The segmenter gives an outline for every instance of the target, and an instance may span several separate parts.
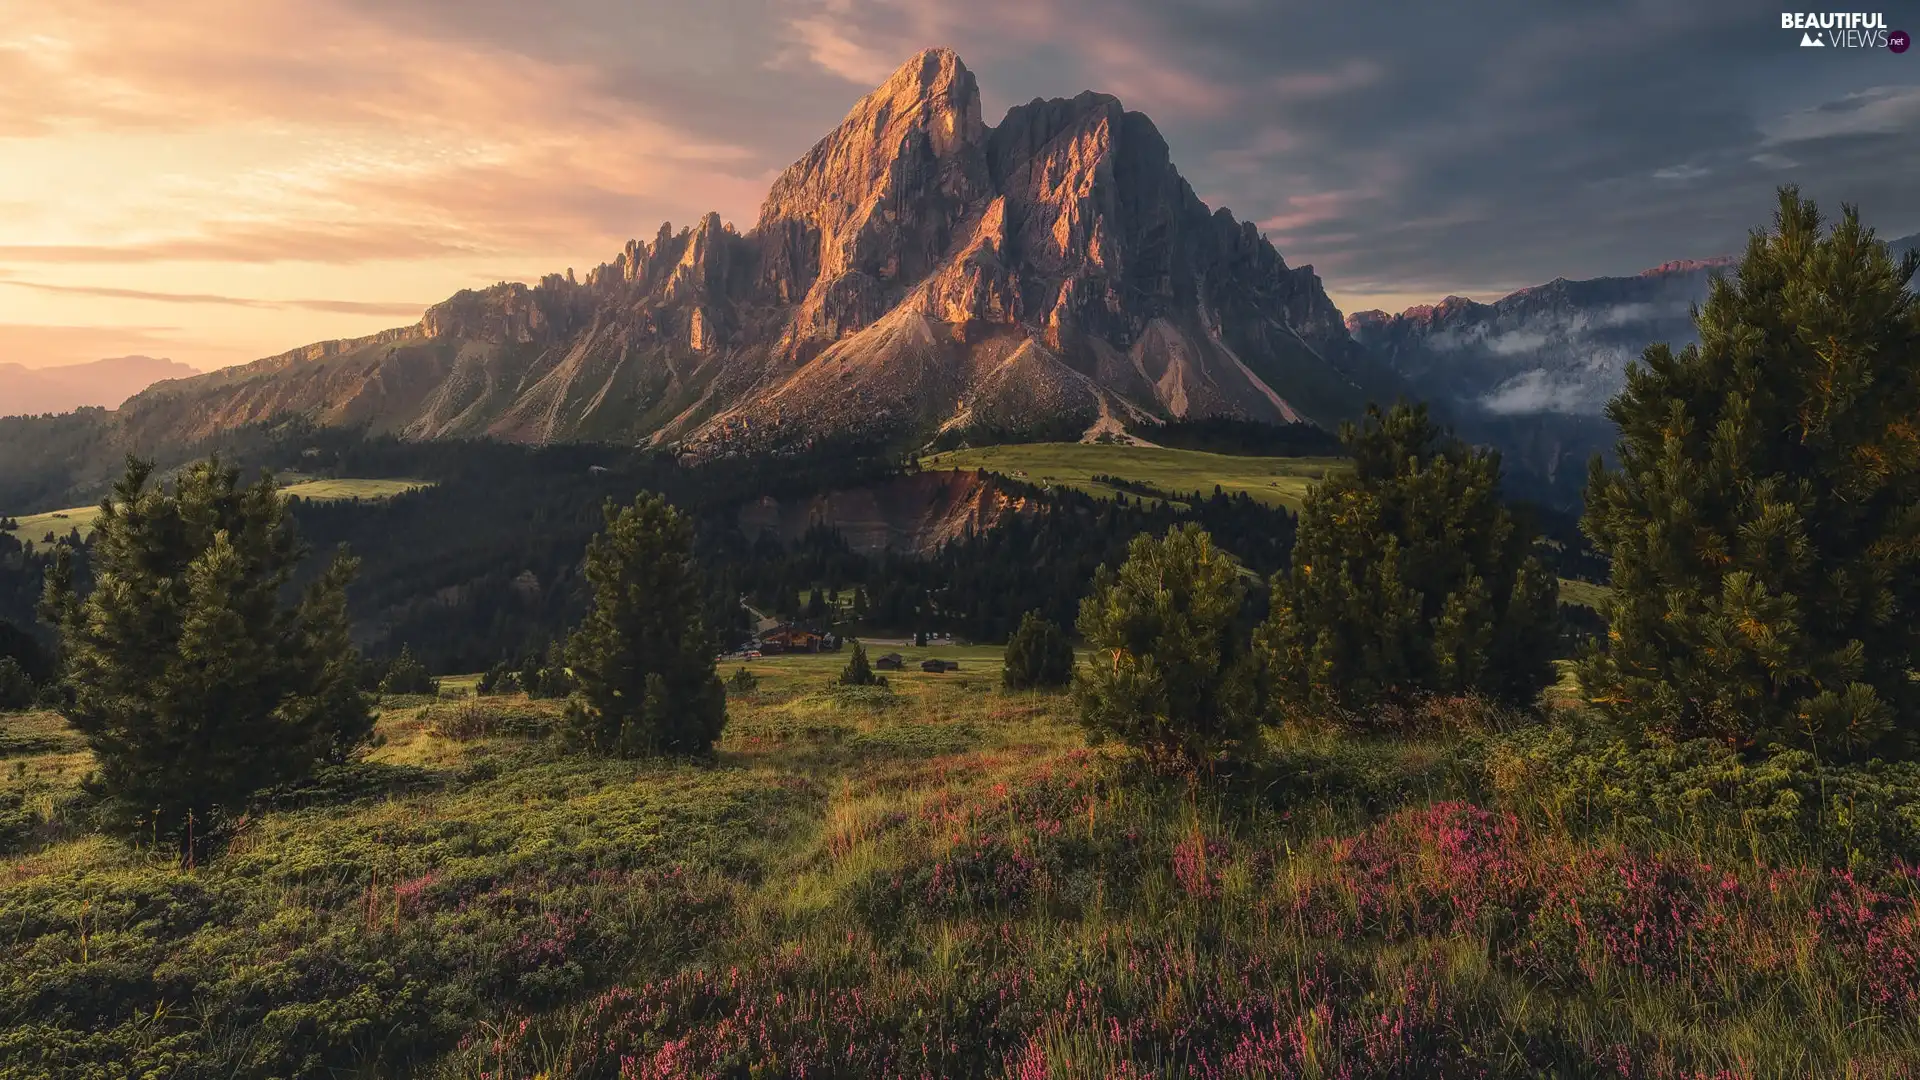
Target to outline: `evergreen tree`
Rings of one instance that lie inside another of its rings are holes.
[[[399,695],[432,695],[438,693],[438,681],[420,660],[414,656],[409,645],[403,643],[401,651],[388,668],[379,685],[379,691],[384,694]]]
[[[153,465],[129,458],[127,471],[102,506],[92,545],[93,590],[80,597],[65,551],[49,573],[42,614],[60,630],[68,701],[62,710],[93,750],[109,820],[125,829],[179,839],[185,851],[219,833],[221,819],[240,812],[253,791],[302,779],[320,760],[343,757],[364,742],[372,727],[368,708],[356,685],[357,658],[347,637],[344,591],[356,564],[342,555],[289,607],[281,595],[303,555],[271,477],[243,488],[236,472],[211,459],[182,472],[171,489],[151,481]]]
[[[849,686],[866,686],[875,685],[879,681],[871,667],[864,646],[856,639],[853,643],[853,651],[838,680],[840,685]]]
[[[500,695],[518,692],[522,689],[520,673],[508,662],[503,660],[487,670],[476,683],[475,691],[476,695],[485,696]]]
[[[1581,683],[1595,704],[1627,723],[1680,736],[1707,736],[1748,748],[1787,743],[1835,757],[1914,752],[1920,733],[1920,688],[1913,671],[1920,649],[1920,305],[1909,286],[1920,258],[1893,259],[1849,206],[1828,233],[1814,205],[1783,189],[1773,232],[1755,232],[1735,276],[1716,282],[1696,316],[1701,342],[1676,354],[1665,345],[1650,346],[1607,411],[1619,428],[1618,471],[1591,468],[1584,528],[1613,565],[1607,640],[1580,665]]]
[[[1450,439],[1430,422],[1425,407],[1402,404],[1385,413],[1370,405],[1363,425],[1341,431],[1354,469],[1314,486],[1302,510],[1291,566],[1273,578],[1270,614],[1256,641],[1280,699],[1311,709],[1358,709],[1423,693],[1480,693],[1505,702],[1529,704],[1553,678],[1552,660],[1557,639],[1557,580],[1530,554],[1535,534],[1501,501],[1499,456]]]
[[[25,709],[34,703],[36,695],[35,685],[23,666],[13,656],[0,656],[0,711]]]
[[[1037,611],[1029,611],[1022,618],[1018,627],[1010,637],[1004,653],[1003,684],[1010,689],[1024,689],[1065,686],[1071,681],[1074,662],[1072,647],[1064,631]]]
[[[1141,533],[1129,544],[1127,560],[1115,571],[1103,565],[1095,575],[1092,593],[1082,602],[1078,628],[1092,650],[1092,660],[1075,671],[1074,692],[1082,723],[1096,739],[1113,736],[1160,759],[1201,760],[1249,739],[1257,728],[1258,694],[1254,668],[1238,641],[1234,624],[1244,595],[1235,564],[1196,524],[1170,528],[1163,538]]]
[[[701,618],[701,588],[692,555],[692,532],[687,520],[657,494],[644,493],[624,509],[609,499],[604,508],[606,528],[589,543],[584,571],[593,593],[593,607],[566,647],[566,663],[574,685],[568,711],[569,729],[580,742],[598,752],[628,756],[668,752],[707,753],[718,738],[725,720],[725,691],[715,671],[714,646]]]
[[[810,619],[820,619],[825,617],[827,613],[827,605],[822,591],[818,586],[814,586],[809,595],[805,610],[805,616]]]

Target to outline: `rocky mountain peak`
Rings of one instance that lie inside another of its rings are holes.
[[[711,213],[687,229],[665,224],[578,279],[569,273],[458,294],[401,332],[298,350],[149,401],[147,422],[198,434],[292,410],[325,422],[362,423],[415,438],[484,435],[530,441],[588,438],[651,439],[704,456],[792,446],[822,435],[1029,430],[1041,425],[1110,432],[1171,415],[1339,421],[1371,396],[1393,397],[1393,376],[1369,364],[1310,268],[1291,269],[1255,226],[1203,203],[1174,167],[1167,142],[1149,119],[1100,92],[1012,107],[996,128],[983,123],[977,81],[951,49],[916,54],[778,177],[745,236]]]

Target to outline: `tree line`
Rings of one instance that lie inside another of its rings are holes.
[[[1591,706],[1627,730],[1674,738],[1711,737],[1752,753],[1793,745],[1832,759],[1913,755],[1920,726],[1920,425],[1920,305],[1909,288],[1920,257],[1893,260],[1850,209],[1833,229],[1789,188],[1771,233],[1755,234],[1736,277],[1716,283],[1698,318],[1701,343],[1681,351],[1650,347],[1607,412],[1620,431],[1618,468],[1592,466],[1582,529],[1612,567],[1607,633],[1591,642],[1577,667]],[[1556,583],[1531,522],[1503,499],[1499,456],[1448,436],[1420,406],[1398,404],[1340,432],[1352,469],[1315,485],[1306,500],[1288,558],[1267,567],[1267,610],[1249,620],[1247,560],[1230,556],[1198,519],[1135,532],[1094,570],[1073,620],[1091,655],[1075,666],[1060,622],[1029,604],[1010,634],[1003,679],[1017,689],[1069,683],[1088,731],[1186,765],[1256,751],[1260,725],[1305,716],[1364,726],[1425,695],[1469,695],[1528,705],[1553,678]],[[151,464],[132,461],[96,524],[89,589],[79,587],[69,549],[49,569],[41,613],[60,632],[59,708],[91,746],[99,771],[91,783],[121,830],[172,840],[188,858],[245,812],[251,794],[355,754],[373,730],[345,600],[356,563],[343,552],[299,575],[309,551],[269,478],[242,486],[236,470],[213,459],[157,484]],[[710,753],[727,718],[696,517],[656,491],[602,502],[582,567],[588,607],[537,674],[563,673],[568,736],[582,752],[625,755]]]

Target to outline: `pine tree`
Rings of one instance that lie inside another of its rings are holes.
[[[1115,571],[1103,565],[1095,576],[1093,590],[1082,602],[1078,626],[1093,655],[1075,674],[1074,694],[1082,723],[1095,738],[1115,737],[1159,759],[1201,760],[1247,741],[1257,728],[1258,698],[1254,667],[1236,637],[1235,622],[1244,595],[1235,564],[1196,524],[1172,527],[1163,538],[1141,533],[1129,544],[1127,560]]]
[[[845,686],[868,686],[875,685],[880,681],[871,668],[868,657],[863,645],[856,639],[853,643],[853,652],[838,679],[839,684]]]
[[[645,492],[624,509],[609,499],[604,509],[606,526],[589,544],[584,571],[593,595],[593,608],[567,643],[566,661],[574,686],[568,709],[569,730],[591,750],[623,756],[664,753],[707,753],[718,738],[725,720],[725,690],[715,671],[714,646],[701,618],[701,588],[692,555],[692,532],[687,520],[658,495]]]
[[[22,665],[13,656],[0,656],[0,711],[25,709],[34,703],[36,693],[34,683]]]
[[[379,684],[379,691],[384,694],[397,695],[433,695],[438,693],[439,684],[424,664],[412,653],[409,645],[403,643],[401,651],[391,664]]]
[[[84,598],[75,593],[69,555],[64,550],[48,575],[43,615],[60,630],[68,700],[63,712],[92,748],[109,822],[141,834],[178,838],[186,851],[218,835],[223,820],[239,814],[255,790],[302,779],[320,760],[342,758],[367,740],[372,718],[356,684],[358,661],[347,635],[344,592],[356,564],[342,554],[290,607],[280,597],[304,553],[270,476],[246,488],[216,458],[183,471],[171,488],[151,483],[153,464],[131,459],[95,523],[92,558],[95,586]]]
[[[1425,693],[1478,693],[1510,703],[1529,704],[1553,678],[1552,657],[1557,638],[1557,580],[1530,554],[1535,536],[1501,500],[1498,454],[1465,446],[1434,427],[1423,407],[1400,405],[1385,413],[1370,405],[1363,426],[1345,425],[1341,435],[1355,468],[1313,487],[1302,510],[1290,568],[1273,578],[1271,612],[1256,642],[1280,700],[1311,710],[1356,710]]]
[[[1701,342],[1676,354],[1664,344],[1649,347],[1607,412],[1620,429],[1617,472],[1593,464],[1587,491],[1586,531],[1613,567],[1607,638],[1579,667],[1581,683],[1595,704],[1629,724],[1681,737],[1706,736],[1741,747],[1800,746],[1829,757],[1914,753],[1920,740],[1920,687],[1912,674],[1920,649],[1920,302],[1909,287],[1920,258],[1892,259],[1850,206],[1827,233],[1815,205],[1784,188],[1772,232],[1755,232],[1734,277],[1716,282],[1696,316]]]
[[[1535,535],[1500,499],[1500,455],[1466,446],[1431,424],[1425,405],[1399,405],[1384,413],[1370,404],[1362,426],[1346,425],[1340,434],[1355,470],[1314,485],[1303,508],[1290,567],[1274,577],[1271,611],[1255,640],[1278,699],[1310,711],[1355,711],[1381,703],[1402,703],[1422,694],[1479,694],[1510,703],[1531,703],[1552,680],[1559,584],[1531,553]]]
[[[1023,689],[1066,686],[1072,679],[1074,656],[1070,642],[1062,629],[1035,610],[1026,612],[1006,645],[1003,664],[1003,684],[1010,689]]]

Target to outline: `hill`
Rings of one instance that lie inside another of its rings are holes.
[[[965,449],[933,455],[922,460],[923,470],[982,470],[1038,487],[1060,486],[1109,498],[1121,494],[1158,501],[1194,494],[1211,495],[1217,485],[1227,496],[1243,493],[1260,502],[1297,511],[1309,485],[1342,467],[1342,459],[1334,457],[1277,458],[1218,454],[1162,447],[1090,443],[1035,443]]]
[[[941,430],[1013,430],[1066,423],[1108,429],[1164,417],[1209,416],[1331,424],[1401,385],[1357,348],[1311,267],[1290,267],[1254,225],[1202,204],[1171,162],[1168,145],[1148,118],[1099,93],[1019,104],[989,128],[973,74],[948,50],[927,50],[906,63],[772,184],[755,225],[744,234],[712,213],[690,228],[662,227],[589,272],[463,292],[429,309],[419,323],[362,339],[326,342],[153,390],[128,403],[121,421],[133,441],[191,440],[286,413],[418,439],[484,435],[513,441],[652,440],[705,456],[795,447],[827,436],[923,437]]]
[[[200,374],[199,369],[175,361],[135,355],[69,365],[34,368],[15,363],[0,363],[0,417],[67,412],[84,407],[115,408],[131,396],[163,380],[185,378]]]

